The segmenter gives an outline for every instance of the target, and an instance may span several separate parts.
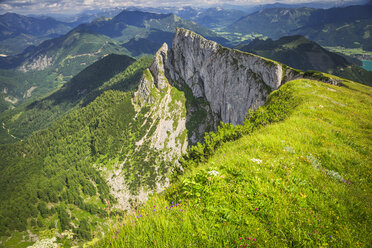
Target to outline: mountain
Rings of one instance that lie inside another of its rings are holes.
[[[28,46],[35,45],[39,45],[42,41],[62,35],[64,35],[77,25],[76,24],[63,22],[58,21],[52,18],[37,18],[24,16],[13,13],[7,13],[3,15],[0,15],[0,48],[3,54],[10,56],[18,54],[24,51]]]
[[[195,22],[200,25],[207,28],[211,29],[223,27],[231,24],[247,14],[246,12],[239,10],[231,9],[227,9],[219,7],[209,8],[203,8],[186,6],[184,7],[166,7],[162,8],[140,7],[128,7],[127,10],[134,11],[144,11],[165,14],[171,13],[180,17],[187,20]]]
[[[291,9],[281,8],[267,9],[254,13],[242,18],[233,24],[226,28],[226,32],[235,32],[243,34],[249,34],[253,33],[262,34],[271,38],[277,39],[283,36],[292,35],[302,35],[311,40],[315,41],[321,45],[326,46],[339,46],[351,48],[362,48],[365,50],[371,50],[370,43],[372,38],[368,35],[371,31],[371,26],[370,28],[372,5],[365,5],[363,6],[352,6],[341,8],[321,9],[303,8]]]
[[[7,69],[2,71],[0,79],[1,96],[0,107],[1,112],[30,99],[23,96],[32,96],[27,92],[31,89],[33,100],[56,89],[87,66],[110,53],[134,55],[139,57],[144,54],[153,54],[165,42],[171,43],[176,27],[180,26],[189,28],[201,34],[222,42],[228,41],[218,36],[213,32],[194,23],[170,14],[158,14],[135,11],[124,11],[110,19],[100,19],[88,24],[80,25],[65,35],[46,41],[35,47],[30,47],[19,55],[0,58],[0,68]]]
[[[187,28],[204,36],[222,43],[227,42],[224,38],[220,37],[215,33],[193,22],[185,20],[173,14],[161,14],[138,11],[132,11],[124,10],[116,16],[107,20],[98,20],[88,24],[83,24],[76,28],[79,30],[87,30],[108,36],[124,43],[134,39],[146,39],[152,42],[158,43],[158,47],[165,42],[171,42],[177,27]]]
[[[370,85],[372,84],[372,72],[367,71],[348,61],[355,61],[351,58],[346,58],[338,54],[330,52],[320,46],[316,43],[309,40],[302,36],[287,36],[274,41],[270,39],[262,40],[257,39],[246,45],[242,45],[237,47],[239,50],[252,53],[275,60],[297,69],[306,70],[314,70],[332,74],[355,81]]]
[[[246,15],[246,13],[242,11],[238,10],[229,9],[225,9],[218,7],[213,8],[209,8],[205,9],[197,10],[190,15],[190,13],[185,13],[186,7],[176,13],[179,16],[185,19],[193,21],[200,25],[211,29],[215,28],[219,28],[227,26],[233,23],[242,17]]]
[[[35,233],[45,229],[66,230],[73,229],[77,239],[92,238],[90,228],[107,232],[106,220],[110,215],[105,209],[105,202],[109,201],[118,208],[112,213],[121,214],[121,210],[129,209],[144,201],[150,192],[159,192],[169,184],[169,176],[177,166],[175,154],[185,151],[187,146],[187,132],[182,128],[186,123],[185,95],[174,88],[164,92],[154,92],[155,101],[153,105],[140,105],[133,97],[134,91],[132,87],[138,85],[137,75],[142,76],[146,61],[140,59],[95,89],[105,91],[101,94],[86,91],[89,101],[86,106],[73,110],[65,116],[56,121],[45,130],[38,131],[25,140],[12,144],[0,146],[0,168],[2,175],[7,175],[0,180],[1,236],[15,234],[14,230],[24,231],[28,229]],[[35,106],[53,108],[53,104],[47,104],[52,99],[59,99],[59,95],[77,92],[67,86],[56,95],[35,104]],[[16,152],[24,149],[28,151],[19,157]],[[13,184],[8,184],[6,180],[12,180]],[[98,231],[93,235],[102,235]],[[71,83],[72,88],[76,85]]]
[[[13,57],[0,58],[1,73],[0,82],[2,101],[4,105],[3,111],[11,106],[18,105],[25,101],[29,101],[30,97],[34,98],[42,96],[58,88],[87,66],[109,54],[113,53],[120,54],[128,54],[130,53],[117,42],[104,35],[100,35],[89,32],[79,32],[74,30],[60,37],[45,41],[38,46],[28,49],[23,53]]]
[[[3,113],[0,116],[0,121],[6,129],[0,129],[1,143],[12,143],[25,138],[35,131],[44,129],[52,124],[59,119],[72,111],[88,104],[103,92],[102,88],[107,90],[107,87],[117,87],[117,85],[102,85],[117,74],[116,78],[125,77],[120,73],[128,67],[132,69],[136,66],[131,66],[135,60],[125,55],[119,55],[111,54],[94,63],[83,70],[66,83],[59,89],[48,96],[33,102],[27,105],[23,105]],[[135,74],[130,76],[124,75],[130,80],[136,81],[140,75]],[[131,82],[125,83],[126,87],[132,86]],[[148,67],[148,63],[143,63]]]
[[[251,13],[265,9],[274,8],[299,8],[303,7],[321,9],[326,9],[335,8],[346,7],[356,5],[367,5],[369,0],[354,0],[350,1],[346,0],[338,0],[334,1],[314,1],[310,2],[294,3],[284,3],[276,2],[271,4],[267,4],[255,6],[249,9],[252,11]]]
[[[220,127],[218,132],[207,135],[209,142],[195,147],[185,156],[184,169],[162,195],[155,195],[143,205],[112,224],[112,230],[103,240],[88,242],[93,247],[141,247],[154,244],[159,247],[318,247],[326,245],[340,247],[357,246],[368,247],[370,243],[370,232],[367,228],[371,211],[368,199],[371,195],[371,186],[367,184],[369,173],[369,162],[371,158],[371,135],[368,130],[371,123],[371,87],[345,81],[345,87],[334,86],[317,81],[300,79],[288,82],[272,93],[265,105],[255,112],[251,112],[243,125],[234,127],[227,125]],[[345,233],[354,233],[349,237],[345,237]]]
[[[76,26],[85,23],[89,23],[95,20],[96,19],[106,18],[110,18],[118,14],[122,11],[122,8],[118,7],[114,7],[116,8],[98,9],[92,9],[82,10],[80,13],[76,14],[66,13],[68,12],[62,13],[46,13],[46,15],[30,15],[30,16],[38,18],[46,18],[50,17],[62,22],[65,22],[73,24]]]
[[[7,246],[11,247],[11,242],[16,243],[18,233],[14,231],[28,232],[41,236],[43,230],[48,229],[60,233],[65,230],[70,230],[79,238],[72,241],[60,236],[59,242],[66,242],[71,245],[81,245],[79,240],[97,237],[110,231],[107,224],[110,218],[122,215],[124,210],[136,208],[147,200],[151,193],[159,193],[169,186],[173,177],[186,169],[179,161],[180,156],[186,152],[189,145],[204,141],[208,144],[217,137],[221,137],[221,143],[239,135],[232,125],[223,124],[218,135],[204,136],[206,132],[216,130],[219,122],[242,124],[246,115],[264,104],[271,93],[292,79],[304,78],[321,80],[328,83],[327,87],[337,87],[331,85],[355,85],[345,80],[318,72],[303,72],[274,61],[251,54],[226,48],[195,33],[184,29],[177,29],[171,48],[164,44],[157,52],[151,65],[144,59],[134,62],[130,57],[110,55],[88,67],[55,93],[7,116],[12,123],[33,129],[38,121],[44,129],[34,132],[25,140],[0,146],[0,206],[0,231],[6,238],[0,240]],[[190,150],[190,157],[198,160],[200,144]],[[281,118],[282,114],[274,114],[275,118]],[[211,155],[215,148],[207,148]],[[32,234],[23,240],[31,240]],[[121,72],[111,77],[121,68]],[[266,120],[263,115],[260,120]]]

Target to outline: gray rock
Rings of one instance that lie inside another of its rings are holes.
[[[265,103],[268,96],[272,91],[277,89],[284,83],[291,80],[305,77],[311,79],[320,80],[330,84],[341,85],[338,79],[325,76],[320,78],[310,74],[305,74],[274,61],[252,54],[222,47],[222,46],[212,41],[210,41],[191,31],[179,28],[173,40],[172,48],[168,48],[167,43],[163,45],[156,54],[154,61],[150,69],[153,76],[153,84],[159,89],[163,89],[169,84],[181,86],[186,83],[190,87],[195,98],[206,98],[214,115],[218,116],[224,123],[242,124],[249,109],[256,109]],[[145,99],[149,97],[144,95]]]
[[[250,54],[231,49],[225,48],[212,41],[207,40],[200,36],[190,31],[183,29],[178,29],[173,41],[172,51],[168,52],[169,57],[167,65],[171,81],[180,81],[180,79],[190,87],[195,97],[205,97],[209,103],[213,112],[221,117],[221,121],[236,124],[242,124],[247,113],[250,108],[255,109],[263,104],[271,91],[277,89],[281,84],[283,72],[281,64]]]

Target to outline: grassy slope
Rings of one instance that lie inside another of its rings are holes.
[[[344,87],[333,86],[310,80],[296,80],[286,84],[276,93],[271,94],[271,101],[258,111],[245,124],[246,128],[261,122],[261,128],[235,141],[223,144],[205,163],[200,163],[195,167],[187,169],[164,195],[155,196],[135,212],[126,215],[120,223],[120,229],[112,228],[112,234],[95,246],[104,247],[239,247],[249,245],[260,247],[284,247],[288,246],[305,247],[366,247],[370,245],[371,207],[371,132],[372,121],[371,114],[371,88],[362,85],[351,83]],[[284,121],[263,125],[281,114],[291,112]]]

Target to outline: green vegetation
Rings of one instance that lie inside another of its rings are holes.
[[[206,143],[190,149],[183,162],[186,170],[172,184],[163,195],[156,195],[141,207],[125,215],[112,231],[105,239],[96,244],[97,247],[237,247],[249,245],[257,247],[318,247],[322,246],[347,247],[368,247],[370,243],[371,208],[368,200],[371,196],[371,188],[369,175],[371,155],[371,96],[369,87],[353,83],[345,83],[346,87],[339,87],[304,79],[290,82],[271,94],[268,102],[254,113],[250,112],[243,126],[232,126],[224,124],[216,134],[206,134]]]
[[[332,52],[339,53],[354,57],[359,58],[363,58],[364,56],[368,58],[368,57],[372,58],[372,52],[363,50],[364,49],[356,48],[347,48],[339,46],[333,47],[329,46],[325,46],[323,47]]]
[[[0,16],[0,22],[2,27],[0,47],[1,54],[14,55],[22,53],[26,48],[32,45],[39,45],[43,41],[59,35],[63,35],[69,31],[75,24],[60,22],[55,20],[51,18],[36,18],[20,15],[13,13],[7,13]]]
[[[283,36],[294,35],[302,35],[318,43],[323,46],[339,46],[349,48],[360,48],[368,51],[372,51],[372,36],[370,36],[370,28],[372,7],[370,5],[360,6],[355,5],[342,8],[321,9],[303,8],[271,8],[256,12],[240,19],[231,25],[221,30],[230,33],[237,33],[243,35],[256,34],[261,34],[269,37],[273,39],[277,39]]]
[[[217,29],[213,29],[217,34],[225,38],[230,41],[229,45],[234,46],[235,46],[241,43],[246,43],[251,41],[257,38],[266,40],[268,37],[261,34],[252,33],[248,34],[244,34],[233,32],[228,32],[224,30],[221,29],[223,28],[219,28]]]
[[[0,120],[7,128],[0,130],[1,143],[8,143],[18,141],[9,135],[11,134],[18,138],[23,139],[35,131],[46,128],[61,117],[66,115],[75,109],[85,106],[106,90],[110,89],[125,90],[131,89],[136,86],[142,73],[142,70],[150,65],[152,60],[150,57],[145,57],[134,63],[134,59],[124,55],[108,55],[103,59],[98,61],[78,74],[62,87],[51,95],[27,105],[18,107],[12,110],[7,111],[1,114]],[[9,134],[6,129],[10,130]]]
[[[255,54],[278,61],[294,68],[305,70],[316,70],[335,75],[372,86],[372,72],[363,69],[354,63],[360,63],[360,61],[354,58],[341,55],[328,51],[316,43],[309,40],[302,36],[296,35],[298,36],[286,36],[274,41],[270,39],[262,40],[257,39],[246,45],[240,45],[236,47],[237,49]]]
[[[7,57],[1,67],[11,69],[1,69],[0,74],[0,87],[1,91],[0,96],[0,102],[4,107],[0,108],[0,112],[26,102],[31,102],[56,90],[85,68],[100,59],[112,53],[119,54],[129,54],[129,51],[119,45],[119,43],[105,36],[86,32],[81,32],[73,31],[63,36],[43,42],[42,44],[17,57],[15,62],[13,61],[14,57]],[[10,96],[17,98],[17,103],[11,104],[3,99]],[[28,90],[34,86],[34,91],[28,93]],[[14,69],[20,65],[20,69]],[[3,92],[6,88],[6,93]]]
[[[13,121],[30,118],[41,112],[38,118],[43,125],[48,125],[47,129],[33,132],[26,140],[6,145],[0,145],[0,172],[3,176],[0,180],[0,239],[6,247],[16,247],[31,243],[31,238],[18,239],[16,230],[24,234],[28,230],[41,237],[43,232],[47,229],[53,230],[53,234],[45,237],[51,238],[65,230],[71,230],[77,238],[73,241],[58,238],[57,243],[79,244],[82,239],[97,238],[107,231],[107,217],[120,216],[123,212],[111,207],[108,202],[125,208],[138,206],[142,192],[155,191],[167,184],[167,179],[177,166],[175,157],[165,141],[163,147],[156,147],[154,140],[159,138],[159,122],[173,120],[173,129],[177,127],[179,119],[187,117],[184,106],[186,99],[183,92],[171,88],[167,93],[153,89],[152,94],[156,94],[155,102],[140,107],[131,100],[145,68],[149,67],[152,58],[143,58],[135,62],[128,57],[111,56],[104,60],[96,63],[80,74],[59,90],[46,98],[34,103],[22,112],[16,113],[12,116]],[[114,73],[107,70],[107,74],[97,75],[88,72],[95,68],[107,68],[107,62],[114,68],[114,60],[121,60],[124,70],[103,83],[103,79]],[[182,130],[174,141],[181,149],[187,138],[187,130]],[[81,96],[75,92],[90,86],[88,93]],[[164,101],[168,106],[170,113],[159,107],[164,105]],[[116,202],[117,193],[126,195],[118,199],[122,202]],[[48,119],[49,114],[53,114],[57,120]],[[83,83],[89,78],[90,85]],[[171,139],[168,132],[167,140]]]
[[[276,39],[289,34],[293,30],[297,29],[301,27],[308,22],[310,14],[316,9],[306,8],[295,8],[291,9],[275,8],[270,8],[251,14],[240,19],[231,25],[221,30],[226,32],[231,33],[242,35],[261,35]]]
[[[73,111],[66,116],[57,121],[47,129],[34,133],[25,141],[0,146],[0,169],[2,176],[0,180],[0,236],[4,235],[13,237],[14,230],[24,231],[27,229],[39,235],[45,228],[55,228],[60,231],[72,228],[76,234],[82,237],[87,236],[88,226],[94,228],[96,235],[100,232],[101,228],[106,228],[102,223],[107,215],[104,199],[115,200],[110,194],[110,190],[103,175],[99,172],[98,168],[109,167],[111,161],[134,152],[133,143],[139,140],[144,134],[149,125],[144,125],[146,109],[142,110],[142,115],[135,118],[136,112],[131,101],[133,92],[124,92],[132,89],[138,81],[144,67],[149,67],[149,59],[143,59],[134,63],[125,70],[90,92],[90,96],[99,95],[94,101],[87,101],[87,106]],[[133,159],[131,168],[138,174],[138,170]],[[142,180],[137,180],[133,186],[134,191],[137,184],[141,185]],[[141,150],[143,155],[152,152]],[[146,164],[141,164],[145,169],[150,167]],[[10,243],[6,243],[6,247],[14,247]],[[162,168],[159,164],[152,166]],[[150,181],[146,181],[146,185],[150,185]]]

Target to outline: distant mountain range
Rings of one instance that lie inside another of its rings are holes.
[[[274,41],[270,39],[266,40],[261,40],[257,39],[246,45],[241,45],[236,47],[237,49],[255,54],[278,61],[297,69],[306,70],[313,70],[320,71],[342,77],[365,84],[372,85],[372,71],[367,71],[359,67],[360,61],[350,57],[330,52],[323,48],[315,42],[309,40],[302,36],[287,36]]]
[[[370,35],[372,31],[372,14],[372,5],[365,5],[363,6],[351,6],[343,8],[320,9],[306,8],[275,8],[262,10],[249,15],[242,18],[233,24],[224,29],[227,31],[247,34],[255,33],[262,34],[271,38],[277,39],[283,36],[300,34],[310,39],[315,41],[324,46],[340,46],[350,48],[361,48],[372,51],[372,36]]]
[[[136,40],[142,38],[156,43],[160,45],[164,42],[172,43],[171,42],[175,31],[177,27],[186,28],[215,41],[225,44],[227,40],[219,36],[212,31],[194,22],[183,19],[173,14],[161,14],[138,11],[131,11],[125,10],[116,16],[110,19],[100,20],[94,21],[88,24],[83,24],[77,27],[77,30],[88,30],[99,34],[103,34],[109,37],[124,43],[134,39]]]
[[[121,46],[115,41],[106,36],[87,32],[78,31],[74,30],[65,35],[46,41],[39,45],[26,50],[25,52],[16,56],[0,58],[0,79],[1,99],[0,110],[2,111],[16,104],[20,104],[26,100],[44,95],[54,90],[62,85],[78,73],[89,65],[109,54],[113,53],[120,54],[129,54],[128,50]]]
[[[40,96],[57,88],[86,67],[101,58],[111,53],[138,56],[145,54],[153,54],[164,42],[171,43],[176,27],[185,27],[213,40],[223,43],[227,43],[226,39],[219,37],[216,33],[193,22],[185,20],[172,14],[158,14],[145,12],[125,10],[113,18],[99,19],[87,24],[80,25],[64,35],[53,39],[47,40],[35,47],[29,47],[22,53],[15,56],[0,57],[0,68],[5,70],[0,77],[0,86],[2,98],[0,102],[0,111],[4,110],[27,99],[23,97],[29,89],[33,88],[32,96]]]
[[[77,25],[74,23],[69,23],[58,21],[52,18],[37,18],[24,16],[13,13],[7,13],[0,16],[0,50],[2,54],[9,55],[14,55],[23,52],[24,49],[32,45],[39,45],[42,41],[66,34],[70,30]]]
[[[168,13],[174,14],[186,20],[193,21],[204,27],[211,28],[211,29],[223,27],[232,24],[240,18],[248,14],[246,11],[235,9],[231,9],[218,7],[210,8],[202,8],[186,6],[186,7],[153,8],[149,7],[130,7],[126,10],[133,10],[153,12],[155,13],[170,14]]]

